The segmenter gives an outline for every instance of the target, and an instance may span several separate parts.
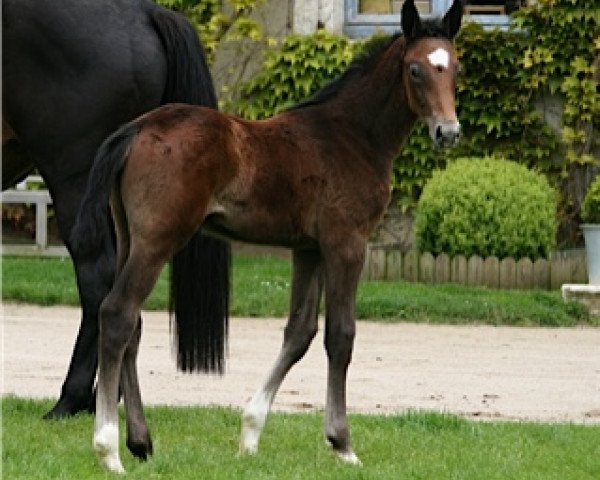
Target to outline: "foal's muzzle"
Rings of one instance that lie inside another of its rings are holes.
[[[457,144],[460,137],[460,125],[458,121],[439,121],[434,123],[433,128],[430,128],[430,135],[436,147],[453,147]]]

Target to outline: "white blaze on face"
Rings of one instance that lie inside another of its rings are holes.
[[[449,55],[448,51],[442,48],[438,48],[432,52],[427,56],[430,63],[435,67],[442,67],[445,69],[447,69],[449,65]]]

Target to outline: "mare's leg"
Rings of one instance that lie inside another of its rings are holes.
[[[325,343],[328,359],[328,370],[325,433],[327,439],[337,454],[343,461],[354,464],[361,464],[351,447],[346,410],[346,385],[347,369],[351,359],[355,334],[355,321],[354,314],[356,291],[364,260],[365,243],[360,240],[350,240],[325,251],[325,288],[326,310]]]
[[[118,447],[118,420],[117,409],[121,368],[125,353],[132,341],[134,346],[128,353],[128,365],[137,353],[137,340],[139,314],[141,306],[153,287],[162,267],[168,261],[166,256],[157,254],[145,244],[133,242],[131,253],[122,271],[118,275],[111,291],[102,304],[99,317],[100,326],[99,357],[95,430],[93,444],[101,463],[109,470],[120,473],[124,471],[120,461]],[[141,401],[138,390],[131,390],[131,384],[137,384],[137,375],[131,378],[131,371],[127,368],[125,374],[127,393],[130,402],[128,416],[136,411],[137,402],[141,410]]]
[[[274,366],[262,387],[258,390],[246,407],[243,414],[240,447],[240,453],[256,453],[258,446],[259,438],[275,395],[285,376],[291,367],[303,357],[316,333],[318,328],[317,323],[318,310],[321,293],[321,256],[319,252],[296,250],[293,256],[293,275],[291,300],[289,320],[284,332],[284,339],[282,349]]]
[[[102,301],[108,293],[113,282],[116,263],[115,251],[112,240],[113,232],[104,232],[107,242],[102,252],[93,258],[83,258],[73,257],[74,264],[82,311],[82,316],[79,330],[66,377],[62,386],[60,397],[56,405],[46,414],[44,418],[59,418],[72,415],[82,410],[94,410],[93,389],[98,358],[98,311]],[[87,176],[84,172],[77,177],[62,178],[44,174],[44,179],[52,192],[55,211],[59,229],[67,247],[71,252],[69,237],[87,181]]]

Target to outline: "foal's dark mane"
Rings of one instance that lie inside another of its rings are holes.
[[[392,35],[380,35],[375,37],[367,43],[365,49],[353,60],[345,71],[310,97],[286,109],[286,111],[290,111],[302,109],[308,107],[320,105],[330,100],[347,85],[366,74],[375,66],[378,60],[384,53],[395,41],[404,36],[400,31]],[[413,32],[406,42],[405,47],[422,38],[448,38],[448,33],[443,27],[440,19],[422,20],[417,31]]]
[[[332,99],[341,90],[346,86],[370,71],[374,66],[380,57],[398,38],[402,37],[402,33],[397,33],[391,36],[381,35],[368,42],[365,49],[354,59],[343,73],[319,90],[312,96],[288,108],[287,111],[297,110],[312,106],[320,105]]]

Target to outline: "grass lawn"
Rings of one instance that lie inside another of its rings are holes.
[[[496,325],[545,326],[571,326],[581,324],[600,325],[600,317],[590,317],[581,305],[574,303],[564,303],[559,292],[500,290],[469,287],[451,284],[435,285],[401,282],[364,281],[360,284],[357,305],[358,318],[387,321],[409,321],[439,323],[484,323]],[[233,263],[233,290],[231,312],[233,316],[287,316],[290,290],[290,262],[285,259],[263,256],[235,255]],[[2,257],[2,300],[15,301],[45,305],[59,304],[79,305],[72,264],[70,258]],[[165,268],[145,307],[154,310],[165,310],[168,304],[168,273]]]
[[[468,421],[455,416],[429,413],[411,413],[395,416],[351,415],[350,422],[356,451],[364,465],[360,468],[342,465],[326,447],[322,434],[322,413],[296,414],[273,414],[267,421],[258,456],[236,458],[240,419],[238,411],[228,408],[153,407],[145,409],[153,437],[155,454],[148,462],[140,463],[126,451],[123,435],[124,425],[121,421],[121,456],[129,479],[251,479],[345,479],[425,479],[429,480],[466,479],[590,480],[600,478],[600,426]],[[60,421],[45,421],[40,418],[53,402],[5,397],[2,402],[3,424],[3,474],[6,479],[101,479],[118,477],[103,472],[97,464],[91,445],[93,417],[87,414]]]

